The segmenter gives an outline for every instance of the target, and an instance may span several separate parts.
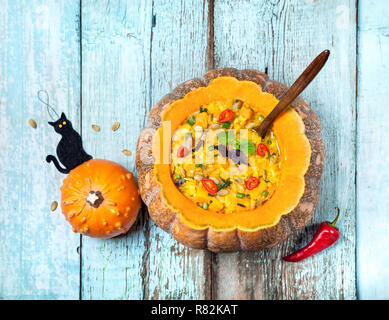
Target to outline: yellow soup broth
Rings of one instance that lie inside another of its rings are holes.
[[[199,111],[194,113],[174,132],[172,140],[171,169],[173,180],[183,194],[202,208],[228,214],[238,210],[250,210],[260,206],[271,197],[277,186],[280,175],[280,155],[275,135],[270,129],[264,140],[252,129],[263,121],[264,117],[260,113],[256,112],[246,103],[239,100],[233,101],[219,101],[202,106]]]

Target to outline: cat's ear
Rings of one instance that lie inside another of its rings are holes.
[[[54,126],[55,126],[55,122],[48,122],[49,125]]]
[[[59,118],[66,120],[67,120],[67,118],[65,114],[64,113],[63,111],[61,114],[61,117]]]

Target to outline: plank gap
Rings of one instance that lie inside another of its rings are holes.
[[[82,0],[79,0],[79,14],[78,18],[79,48],[79,86],[80,90],[79,94],[80,114],[80,135],[82,139],[82,83]],[[82,236],[80,233],[79,246],[79,263],[80,261],[79,270],[79,300],[82,300]]]
[[[143,216],[144,220],[142,224],[143,225],[145,241],[145,248],[142,257],[142,268],[141,272],[142,282],[142,292],[143,296],[142,299],[144,300],[145,298],[150,296],[149,291],[149,273],[150,259],[149,261],[150,253],[150,247],[149,243],[150,233],[150,227],[148,213],[146,206],[142,202],[142,206],[140,214],[141,215]]]
[[[359,42],[359,21],[358,17],[359,13],[359,0],[355,0],[355,20],[356,24],[355,33],[355,54],[356,58],[355,69],[355,138],[355,165],[354,172],[355,170],[354,181],[355,187],[354,191],[355,193],[354,199],[355,203],[355,228],[354,232],[355,236],[355,243],[358,243],[357,225],[358,223],[358,204],[357,197],[358,191],[357,184],[358,154],[358,149],[359,151],[357,140],[358,142],[358,79],[358,70],[359,50],[358,46]],[[357,245],[355,245],[355,281],[355,296],[357,300],[359,300],[358,275],[358,254],[357,256],[358,250]]]
[[[150,228],[149,217],[147,207],[142,201],[141,215],[142,214],[144,218],[144,229],[145,245],[144,252],[142,255],[142,268],[141,272],[142,280],[142,288],[143,300],[150,296],[149,281],[150,251]],[[149,49],[149,94],[148,101],[145,101],[145,105],[149,104],[149,111],[152,107],[152,81],[153,77],[152,70],[152,66],[153,58],[152,60],[153,46],[154,29],[156,26],[156,15],[154,11],[154,6],[155,4],[153,0],[151,6],[151,21]],[[148,112],[145,111],[144,120],[144,125],[147,122]]]
[[[208,20],[207,27],[207,69],[209,70],[214,69],[215,64],[214,53],[214,4],[215,6],[214,0],[208,0],[208,4],[207,19]],[[208,292],[206,295],[207,298],[212,300],[216,298],[216,294],[215,285],[216,284],[215,277],[216,254],[210,251],[205,257],[205,262],[210,267],[204,269],[210,271],[206,273],[206,279],[208,287]]]
[[[214,68],[215,61],[214,60],[214,0],[208,0],[208,12],[207,17],[208,15],[207,32],[207,69],[209,70]],[[205,6],[205,1],[204,4]]]

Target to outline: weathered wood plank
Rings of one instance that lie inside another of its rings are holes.
[[[150,61],[150,43],[152,14],[151,1],[137,1],[82,1],[82,132],[86,150],[96,158],[103,158],[118,162],[133,171],[135,170],[135,156],[137,139],[144,122],[144,118],[150,104]],[[141,226],[125,236],[109,240],[99,240],[83,237],[82,242],[82,282],[81,295],[82,299],[143,299],[143,274],[145,270],[144,258],[146,247],[145,228]],[[111,125],[117,121],[121,122],[119,130],[112,132]],[[134,154],[130,157],[126,157],[120,151],[124,149],[129,149]],[[97,133],[91,129],[91,124],[98,124],[102,130]]]
[[[50,205],[53,200],[59,201],[61,180],[65,177],[52,166],[46,163],[45,158],[47,154],[55,154],[56,146],[60,138],[46,122],[50,120],[45,107],[37,100],[37,91],[44,88],[49,92],[51,100],[59,112],[64,111],[72,120],[74,128],[79,128],[79,57],[78,2],[58,1],[9,1],[1,0],[0,5],[1,9],[0,22],[0,144],[1,151],[0,169],[0,299],[77,299],[79,295],[79,256],[76,251],[79,244],[79,236],[73,234],[70,227],[58,209],[54,212],[50,212]],[[38,127],[33,130],[28,124],[29,117],[37,121]]]
[[[194,77],[198,77],[205,73],[207,65],[207,2],[202,0],[178,1],[171,1],[163,0],[154,2],[153,12],[155,17],[155,24],[152,35],[151,74],[152,91],[151,96],[151,106],[158,102],[161,97],[172,90],[177,84]],[[149,246],[148,251],[148,261],[149,267],[146,279],[145,299],[201,299],[210,298],[210,279],[209,274],[210,252],[190,249],[177,243],[172,237],[150,221],[150,229],[148,239]]]
[[[389,224],[388,210],[389,206],[389,199],[387,194],[389,177],[387,166],[387,161],[389,154],[387,143],[389,139],[389,87],[387,83],[389,76],[389,62],[387,58],[389,51],[389,8],[386,2],[368,1],[359,1],[358,16],[358,90],[357,105],[358,115],[357,126],[358,130],[357,137],[357,264],[358,296],[362,299],[389,299],[389,250],[389,240],[388,236]]]
[[[354,1],[259,1],[221,1],[215,0],[215,57],[216,67],[229,66],[240,68],[253,68],[268,72],[270,78],[291,85],[306,66],[318,53],[327,48],[331,50],[331,57],[321,73],[304,92],[302,96],[317,113],[321,121],[326,151],[325,169],[322,180],[321,201],[311,224],[284,243],[272,249],[254,253],[220,254],[216,258],[215,298],[229,299],[233,298],[248,299],[355,299],[355,110],[355,34],[355,18],[356,10]],[[329,250],[297,264],[283,263],[281,257],[306,243],[312,236],[319,222],[333,218],[335,205],[343,212],[338,225],[343,235],[339,242]]]

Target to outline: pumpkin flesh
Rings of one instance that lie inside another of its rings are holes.
[[[197,88],[186,94],[184,98],[177,100],[170,104],[164,112],[161,119],[162,125],[154,136],[152,148],[155,160],[154,173],[157,181],[161,188],[162,197],[171,210],[179,215],[182,220],[193,228],[202,229],[210,227],[216,230],[229,230],[237,228],[241,230],[257,230],[272,226],[278,223],[282,215],[287,214],[296,207],[304,192],[305,181],[304,176],[309,166],[311,153],[310,144],[304,133],[304,125],[301,119],[295,111],[290,108],[273,123],[273,131],[276,136],[280,152],[281,171],[277,188],[271,197],[259,207],[253,210],[240,210],[221,216],[218,212],[201,208],[179,191],[171,176],[170,161],[171,144],[173,132],[178,129],[180,125],[203,105],[207,105],[216,101],[234,100],[238,99],[247,103],[257,112],[267,116],[279,101],[273,95],[262,91],[261,87],[250,81],[240,81],[232,77],[220,77],[215,79],[206,87]]]

